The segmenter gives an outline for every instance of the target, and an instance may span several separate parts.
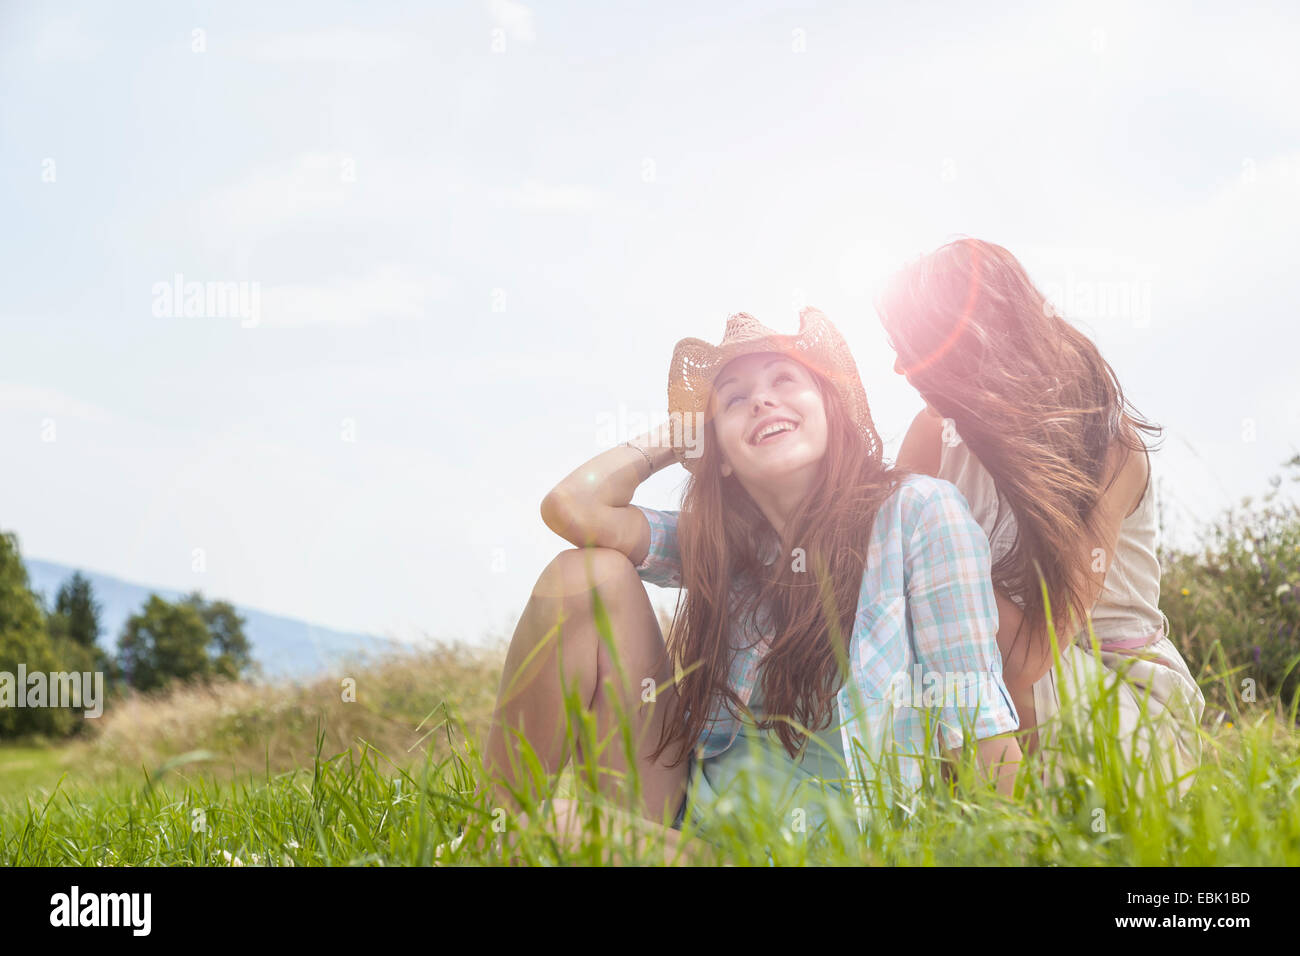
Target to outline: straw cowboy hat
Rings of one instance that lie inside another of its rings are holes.
[[[729,361],[747,354],[770,351],[784,353],[824,376],[837,391],[853,423],[875,458],[881,454],[881,443],[870,414],[868,403],[854,360],[841,334],[820,310],[809,307],[800,312],[798,334],[778,334],[745,312],[729,316],[722,341],[716,346],[695,338],[682,339],[675,347],[669,373],[668,396],[673,449],[676,458],[690,473],[698,469],[700,454],[690,455],[682,428],[697,428],[695,449],[702,438],[702,424],[709,419],[709,399],[714,381]]]

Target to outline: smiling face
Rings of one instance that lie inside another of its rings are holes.
[[[716,378],[712,399],[712,421],[723,459],[722,475],[735,474],[746,489],[758,489],[783,484],[801,472],[811,472],[826,454],[828,429],[823,398],[813,375],[799,362],[780,353],[769,352],[744,355],[727,364]]]

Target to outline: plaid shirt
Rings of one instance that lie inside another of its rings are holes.
[[[996,641],[998,618],[991,580],[989,543],[958,489],[948,481],[912,474],[886,499],[874,519],[849,648],[849,679],[838,692],[837,701],[842,720],[841,737],[860,825],[868,807],[908,803],[922,784],[922,757],[937,754],[936,743],[953,750],[964,743],[1016,730],[1020,721],[1002,678],[1002,660]],[[663,587],[682,587],[682,570],[677,538],[678,512],[641,508],[652,530],[649,552],[637,570],[643,580]],[[746,707],[759,676],[759,667],[772,641],[761,612],[755,622],[737,619],[730,635],[733,657],[729,672],[730,686]],[[697,756],[702,759],[725,752],[736,739],[741,724],[719,696],[697,742]]]

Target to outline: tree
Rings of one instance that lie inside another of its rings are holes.
[[[209,663],[206,651],[208,632],[201,615],[192,606],[174,605],[156,595],[151,595],[141,612],[129,618],[119,640],[120,664],[129,684],[139,690],[146,691],[162,688],[175,678],[183,681],[207,676]]]
[[[110,694],[116,693],[121,681],[121,676],[112,655],[98,643],[102,630],[100,622],[101,606],[96,600],[91,582],[78,571],[60,586],[52,608],[47,615],[47,628],[63,670],[102,673]]]
[[[128,619],[119,641],[119,662],[128,684],[142,691],[159,689],[174,681],[205,681],[215,677],[238,678],[250,663],[249,645],[242,629],[244,622],[227,601],[206,602],[198,592],[175,604],[153,594],[141,612]]]
[[[47,630],[45,616],[39,600],[31,591],[26,569],[22,562],[16,537],[10,532],[0,535],[0,673],[11,691],[15,690],[20,665],[29,674],[39,672],[48,674],[61,670],[55,648]],[[19,707],[15,706],[0,706],[0,737],[11,737],[29,734],[65,735],[73,731],[81,723],[75,711],[64,707]]]
[[[101,631],[100,620],[101,607],[94,597],[91,582],[79,572],[75,572],[60,588],[56,598],[54,609],[50,616],[50,630],[52,634],[64,637],[84,647],[95,648]]]
[[[238,615],[233,605],[225,601],[206,602],[199,592],[193,592],[184,602],[199,612],[209,632],[208,652],[216,675],[236,680],[251,666],[251,649],[243,630],[246,621]]]

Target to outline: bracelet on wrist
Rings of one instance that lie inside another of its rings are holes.
[[[653,461],[649,453],[639,446],[632,444],[629,440],[622,443],[629,448],[633,448],[640,452],[645,458],[649,467],[647,475],[647,479],[654,473],[655,469]]]

